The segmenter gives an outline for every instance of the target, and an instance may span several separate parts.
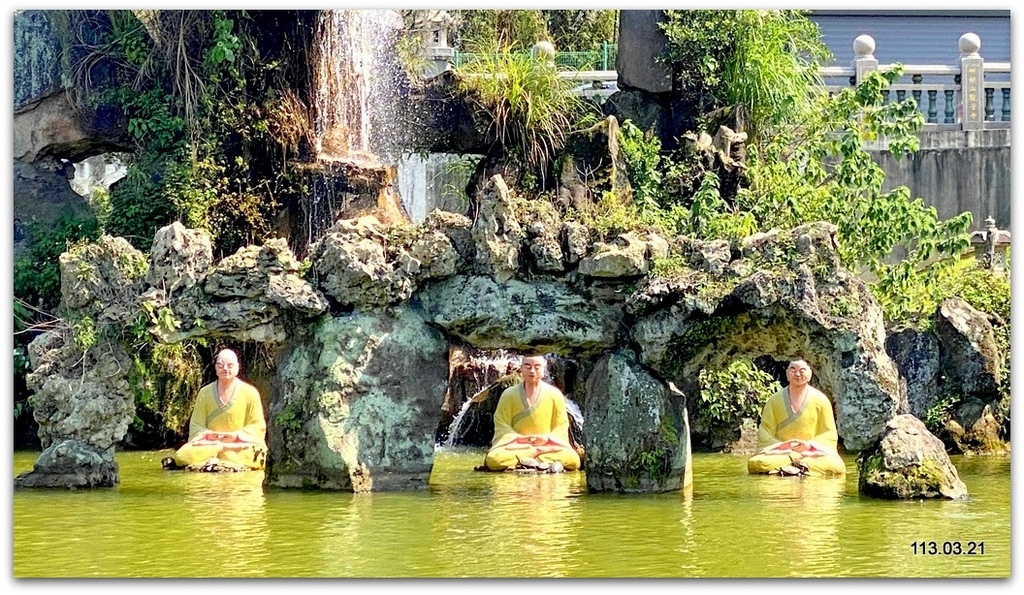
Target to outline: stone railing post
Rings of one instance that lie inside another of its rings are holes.
[[[855,71],[855,79],[854,84],[859,84],[868,73],[874,71],[878,71],[878,60],[874,57],[873,52],[875,48],[875,40],[870,36],[865,34],[857,37],[853,43],[853,48],[855,56],[852,65]]]
[[[958,46],[960,53],[959,64],[960,68],[961,96],[961,129],[966,130],[977,130],[983,128],[984,113],[982,108],[983,94],[983,58],[978,54],[981,44],[980,38],[975,33],[966,33],[960,37]]]
[[[542,65],[553,68],[555,64],[556,51],[554,46],[550,41],[540,40],[533,45],[531,49],[531,57],[535,66]]]

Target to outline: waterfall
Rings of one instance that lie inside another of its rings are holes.
[[[374,130],[386,117],[394,115],[395,83],[399,74],[395,46],[402,24],[400,14],[390,10],[325,10],[318,13],[315,37],[318,41],[314,49],[312,112],[315,143],[314,150],[317,157],[350,158],[371,158],[387,146],[386,130]]]
[[[413,223],[421,223],[431,211],[437,208],[451,212],[464,213],[469,205],[465,190],[476,164],[480,159],[481,155],[463,155],[444,153],[431,153],[426,155],[414,154],[399,159],[397,163],[399,193],[402,198],[403,204]]]
[[[308,93],[311,157],[295,167],[305,177],[304,186],[308,189],[298,205],[291,207],[290,245],[300,256],[327,231],[347,209],[369,207],[384,203],[391,204],[396,187],[394,180],[396,146],[401,139],[400,99],[404,77],[396,48],[403,28],[401,13],[393,10],[322,10],[317,12],[310,51],[310,88]]]
[[[578,405],[573,401],[567,397],[566,398],[567,413],[573,418],[580,427],[583,427],[584,421],[584,417],[582,412]]]
[[[464,351],[466,358],[452,372],[451,385],[462,387],[465,381],[465,390],[461,392],[462,401],[459,412],[454,416],[447,429],[447,436],[440,442],[440,446],[451,447],[461,443],[468,431],[473,429],[472,424],[467,428],[462,427],[467,420],[467,414],[475,403],[483,399],[491,388],[501,379],[506,377],[517,369],[522,357],[514,352],[504,350],[486,351],[473,349]],[[472,416],[473,422],[477,421],[476,416]],[[457,381],[457,377],[464,382]]]
[[[459,430],[463,420],[472,403],[473,403],[472,399],[465,399],[459,412],[453,420],[450,427],[448,436],[445,440],[442,446],[448,448],[455,446],[456,441],[459,434]]]

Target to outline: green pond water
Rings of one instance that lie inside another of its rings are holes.
[[[117,453],[122,482],[115,488],[86,491],[16,490],[13,495],[13,577],[25,577],[699,577],[1010,577],[1010,458],[953,457],[971,495],[967,501],[885,501],[858,496],[853,457],[847,458],[849,475],[844,479],[747,476],[744,455],[694,454],[692,489],[676,493],[640,496],[587,494],[583,472],[547,476],[472,472],[482,459],[481,449],[438,450],[429,490],[413,493],[350,493],[263,489],[263,472],[211,474],[163,471],[158,461],[170,451]],[[30,470],[38,453],[14,452],[14,474]]]

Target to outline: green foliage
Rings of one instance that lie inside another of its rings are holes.
[[[754,143],[769,137],[776,126],[794,121],[807,105],[806,87],[819,81],[818,67],[831,57],[821,40],[817,25],[808,19],[804,11],[784,10],[667,10],[667,23],[661,25],[669,41],[664,56],[658,57],[672,65],[677,87],[683,95],[697,101],[706,115],[730,112],[740,124],[738,129],[747,132]]]
[[[274,417],[275,425],[285,431],[294,432],[301,429],[305,417],[300,407],[294,403],[290,402]]]
[[[148,318],[149,323],[157,335],[165,338],[181,329],[181,322],[170,308],[166,306],[162,306],[158,308],[154,308],[151,302],[143,302],[143,308]]]
[[[599,48],[603,42],[615,42],[618,22],[618,10],[545,10],[542,11],[551,40],[557,51],[572,51],[593,50]]]
[[[52,229],[46,229],[35,223],[28,223],[28,233],[33,239],[30,252],[15,259],[13,270],[13,295],[35,308],[48,312],[56,308],[60,299],[60,279],[59,256],[72,245],[77,243],[96,240],[100,235],[96,220],[90,217],[80,218],[66,213],[61,215]],[[25,326],[29,326],[29,320],[25,319]]]
[[[452,31],[455,46],[464,50],[478,51],[482,47],[514,47],[530,48],[539,40],[549,39],[542,11],[536,10],[455,10],[450,12],[454,20]]]
[[[699,419],[704,426],[726,432],[733,432],[740,424],[744,418],[759,419],[762,408],[769,398],[781,389],[781,385],[769,374],[760,370],[748,359],[736,359],[723,370],[714,370],[704,369],[699,373],[700,397]]]
[[[135,398],[136,411],[132,426],[133,439],[137,446],[146,446],[152,443],[158,446],[179,442],[187,436],[189,420],[195,396],[203,385],[203,363],[198,350],[204,343],[200,341],[187,341],[173,344],[149,343],[142,346],[133,359],[133,368],[128,378]]]
[[[289,89],[271,91],[267,85],[280,80],[281,61],[260,59],[255,42],[246,28],[251,22],[246,11],[109,11],[112,25],[106,43],[85,47],[90,53],[85,62],[100,56],[112,57],[123,66],[122,84],[109,92],[86,93],[94,104],[114,102],[125,113],[127,134],[135,141],[135,152],[124,157],[128,176],[109,193],[109,215],[104,221],[106,231],[126,238],[138,249],[147,250],[155,230],[179,218],[186,226],[209,230],[215,247],[228,254],[242,245],[263,240],[272,233],[280,196],[296,190],[294,181],[278,167],[269,167],[269,159],[284,161],[294,156],[308,127],[303,105]]]
[[[216,11],[213,20],[213,36],[204,55],[204,63],[208,72],[217,73],[222,67],[232,79],[238,79],[240,75],[236,61],[242,52],[242,43],[239,37],[233,33],[234,21],[226,17],[223,11]]]
[[[956,406],[962,402],[963,396],[952,391],[946,390],[941,393],[932,405],[926,412],[922,421],[930,432],[936,435],[942,435],[946,422]]]
[[[496,53],[490,53],[459,68],[460,86],[472,103],[489,118],[492,134],[512,158],[543,175],[558,151],[564,147],[567,136],[588,107],[586,102],[574,93],[572,81],[558,78],[558,68],[543,61],[533,61],[528,54],[521,53],[509,46]]]
[[[15,379],[24,379],[31,369],[31,364],[29,359],[27,346],[14,344],[13,353],[13,372]],[[30,413],[31,407],[26,395],[16,395],[14,401],[14,418],[16,421],[23,416]]]
[[[84,352],[96,345],[98,338],[97,330],[93,318],[88,316],[71,319],[69,322],[71,327],[73,340],[75,344],[80,350]]]
[[[656,137],[641,130],[630,121],[626,119],[619,128],[619,148],[625,165],[627,177],[633,190],[633,199],[642,211],[650,211],[660,207],[662,193],[662,174],[659,167],[661,161],[660,142]]]
[[[969,246],[970,212],[940,221],[934,208],[925,205],[922,199],[912,199],[906,186],[883,192],[884,173],[864,148],[864,142],[885,139],[891,152],[901,155],[918,149],[915,133],[924,124],[913,100],[885,104],[882,91],[902,72],[898,66],[887,73],[871,73],[854,89],[846,89],[832,97],[820,95],[799,126],[782,129],[759,150],[750,151],[750,186],[737,197],[738,208],[751,212],[762,229],[792,226],[821,219],[837,225],[840,260],[847,268],[873,277],[871,288],[890,321],[900,321],[922,311],[922,304],[911,299],[934,281],[933,262],[959,254]],[[895,251],[902,251],[907,256],[892,265],[885,260]]]
[[[672,469],[672,457],[679,445],[679,438],[675,428],[672,424],[670,417],[663,415],[660,424],[656,433],[644,437],[637,454],[626,466],[626,481],[635,486],[638,482],[639,477],[644,476],[655,480],[668,476]]]
[[[551,41],[558,51],[580,51],[597,49],[603,41],[614,42],[617,30],[618,10],[500,10],[488,9],[484,10],[454,10],[449,12],[454,20],[450,41],[459,49],[472,51],[482,46],[517,46],[530,49],[537,41],[546,40]]]
[[[175,215],[174,204],[165,199],[161,174],[165,165],[162,160],[151,159],[143,160],[132,158],[127,160],[126,176],[120,183],[113,186],[110,192],[110,214],[106,221],[106,230],[109,234],[126,238],[136,249],[144,251],[149,249],[156,230],[172,221]],[[155,169],[161,172],[156,177],[152,173]]]

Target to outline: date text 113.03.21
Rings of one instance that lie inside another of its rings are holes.
[[[914,555],[984,555],[985,551],[985,545],[983,541],[944,541],[940,542],[936,541],[916,541],[911,543],[911,550]]]

